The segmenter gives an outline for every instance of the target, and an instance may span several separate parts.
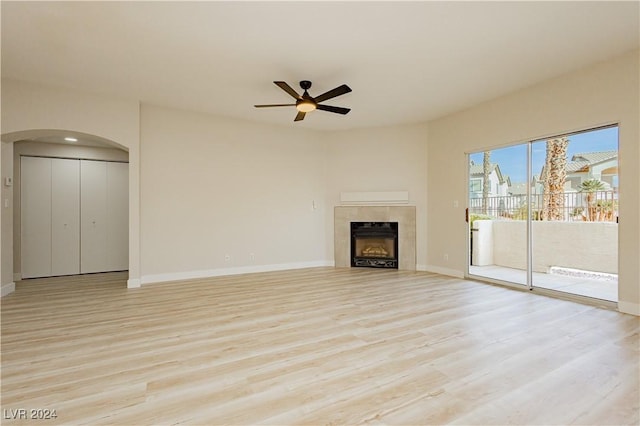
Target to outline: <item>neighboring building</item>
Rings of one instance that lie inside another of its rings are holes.
[[[509,187],[512,185],[509,177],[502,174],[498,164],[490,163],[489,186],[489,197],[509,195]],[[469,168],[469,188],[470,198],[482,198],[483,194],[483,189],[484,173],[483,164],[476,164],[471,160]]]
[[[565,192],[574,192],[579,191],[581,183],[587,180],[596,179],[603,182],[606,190],[614,189],[618,187],[618,154],[617,150],[607,151],[579,153],[572,156],[570,161],[567,162],[566,169],[567,174],[565,188]],[[538,183],[541,189],[545,174],[544,165],[541,170],[540,177]]]
[[[572,156],[570,161],[567,162],[566,168],[567,176],[565,184],[565,192],[569,193],[578,192],[582,182],[591,179],[596,179],[602,181],[605,186],[605,190],[616,189],[618,186],[618,151],[609,151],[578,153]],[[534,175],[530,183],[531,186],[530,191],[530,195],[539,195],[543,193],[543,181],[545,173],[543,166],[539,175]],[[510,184],[508,188],[508,195],[521,196],[527,194],[527,184],[524,182]],[[482,180],[482,165],[477,165],[473,167],[479,168],[479,179]],[[480,184],[480,197],[482,196]],[[471,177],[475,176],[471,173]]]
[[[582,182],[593,179],[603,182],[604,188],[593,196],[595,200],[604,203],[611,203],[618,198],[615,190],[618,186],[618,154],[617,150],[579,153],[572,156],[570,161],[566,162],[566,178],[564,187],[565,220],[572,220],[581,217],[585,220],[585,207],[587,203],[586,194],[580,192]],[[532,203],[536,209],[542,208],[542,195],[544,190],[545,169],[543,165],[539,176],[535,176],[531,184]],[[511,194],[516,195],[524,194],[526,190],[526,184],[523,183],[512,189]]]
[[[567,180],[570,184],[571,189],[578,190],[582,182],[591,179],[596,179],[602,181],[605,185],[605,189],[613,189],[618,187],[618,153],[616,149],[612,151],[592,152],[575,154],[567,164]]]

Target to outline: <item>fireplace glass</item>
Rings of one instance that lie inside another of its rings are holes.
[[[351,267],[398,268],[398,222],[351,222]]]

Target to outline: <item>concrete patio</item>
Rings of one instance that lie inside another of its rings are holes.
[[[590,297],[603,300],[617,302],[618,300],[618,284],[617,280],[594,279],[561,275],[533,272],[533,286],[541,288],[555,290],[567,293]],[[526,270],[490,265],[486,266],[469,266],[469,274],[476,276],[483,277],[526,285]]]

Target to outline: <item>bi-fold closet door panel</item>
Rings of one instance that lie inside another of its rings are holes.
[[[21,157],[21,243],[22,251],[21,262],[22,278],[32,278],[59,275],[79,274],[79,213],[80,201],[79,164],[77,160],[31,157]]]
[[[21,157],[21,246],[22,250],[21,261],[22,278],[31,278],[51,275],[51,174],[51,158]]]
[[[81,245],[80,268],[81,273],[103,272],[107,270],[107,168],[105,162],[97,161],[83,161],[81,163]]]
[[[80,253],[80,168],[78,160],[66,159],[52,159],[51,211],[52,231],[52,247],[51,251],[52,261],[52,268],[51,275],[71,275],[80,273],[78,258]]]

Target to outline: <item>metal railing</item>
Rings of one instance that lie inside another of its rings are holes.
[[[591,192],[564,192],[563,221],[584,221],[617,222],[618,214],[618,192],[614,190]],[[469,214],[487,215],[498,218],[521,220],[527,219],[527,195],[507,195],[505,196],[491,196],[486,199],[486,210],[483,206],[483,197],[469,199]],[[542,220],[543,200],[543,194],[531,194],[528,202],[531,209],[531,216],[533,220]]]

